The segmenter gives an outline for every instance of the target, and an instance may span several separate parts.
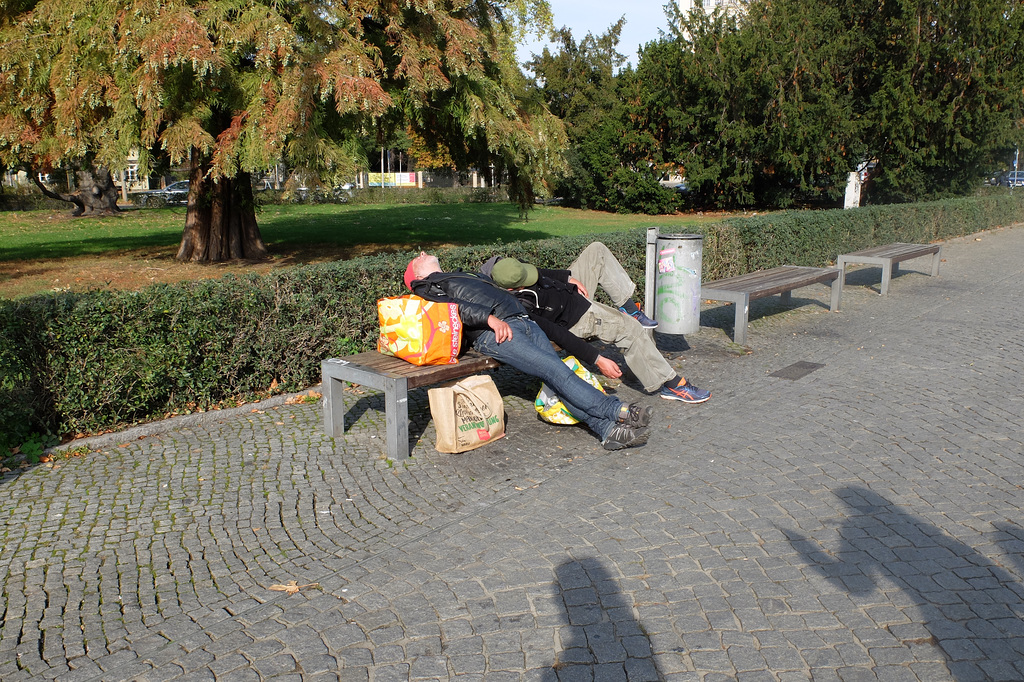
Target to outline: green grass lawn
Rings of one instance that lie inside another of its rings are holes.
[[[623,215],[539,205],[524,221],[513,205],[497,204],[404,205],[265,205],[257,216],[261,232],[272,253],[300,250],[319,245],[351,247],[367,244],[391,244],[411,247],[456,244],[462,245],[527,240],[556,236],[608,232],[656,226],[672,231],[686,231],[689,226],[722,218],[690,215],[662,216]],[[0,261],[65,258],[116,253],[138,249],[175,246],[179,242],[185,219],[184,207],[130,210],[114,218],[70,218],[66,212],[42,211],[0,213]]]

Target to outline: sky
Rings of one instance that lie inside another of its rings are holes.
[[[549,0],[553,15],[553,23],[556,28],[565,26],[571,29],[573,37],[578,44],[589,32],[599,36],[623,15],[626,19],[619,42],[618,51],[625,56],[632,65],[636,66],[636,54],[639,46],[658,38],[659,30],[667,29],[667,20],[663,9],[667,0],[634,0],[628,3],[617,0]],[[521,46],[518,52],[520,62],[528,61],[533,53],[540,53],[545,45],[545,41],[534,41]]]

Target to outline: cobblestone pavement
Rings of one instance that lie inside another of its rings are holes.
[[[928,259],[906,262],[885,299],[878,295],[879,268],[852,269],[839,313],[828,313],[827,287],[797,290],[791,306],[756,302],[746,350],[728,343],[729,308],[707,307],[701,331],[684,339],[657,337],[674,364],[696,384],[714,390],[714,399],[696,407],[642,396],[628,379],[614,390],[655,405],[656,423],[647,448],[608,454],[581,428],[544,425],[530,411],[537,384],[507,369],[495,373],[509,416],[506,439],[455,457],[436,453],[423,391],[411,397],[418,443],[408,461],[389,461],[383,453],[381,396],[355,388],[350,405],[357,422],[340,442],[321,434],[320,404],[267,404],[90,439],[91,453],[0,476],[0,679],[123,680],[842,680],[1024,680],[1024,447],[1022,443],[1024,228],[1016,226],[948,242],[940,277],[927,277]],[[294,581],[295,593],[270,589]]]

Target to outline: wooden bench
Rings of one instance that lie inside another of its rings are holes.
[[[882,273],[880,295],[887,295],[891,278],[898,272],[899,262],[928,255],[932,255],[931,277],[938,274],[941,257],[941,246],[937,244],[923,244],[894,243],[886,245],[874,247],[838,256],[837,266],[843,274],[840,280],[840,286],[845,284],[846,266],[851,263],[881,265]]]
[[[735,304],[734,343],[745,345],[749,313],[749,301],[780,293],[783,301],[791,301],[791,290],[818,283],[829,284],[831,288],[830,310],[834,312],[838,310],[841,292],[840,270],[831,268],[820,268],[801,266],[782,266],[734,277],[701,284],[701,299],[729,301]]]
[[[342,358],[333,358],[322,361],[324,429],[328,436],[338,438],[343,435],[346,410],[343,393],[345,381],[381,390],[385,393],[386,442],[390,458],[411,457],[409,444],[408,393],[411,389],[460,378],[500,366],[499,361],[471,350],[462,356],[457,364],[417,366],[397,358],[370,351]]]

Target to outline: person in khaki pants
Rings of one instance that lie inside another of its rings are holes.
[[[620,349],[627,364],[649,393],[657,392],[662,398],[690,403],[703,403],[711,397],[711,392],[693,386],[675,372],[658,350],[647,330],[657,327],[657,322],[645,316],[632,299],[636,286],[611,251],[602,243],[594,242],[586,248],[567,270],[540,269],[512,258],[492,257],[481,268],[482,273],[489,276],[499,285],[514,291],[532,318],[554,342],[581,360],[597,367],[606,376],[617,379],[622,373],[617,363],[602,355],[584,339],[595,337]],[[599,285],[603,288],[617,308],[610,307],[589,298]]]

